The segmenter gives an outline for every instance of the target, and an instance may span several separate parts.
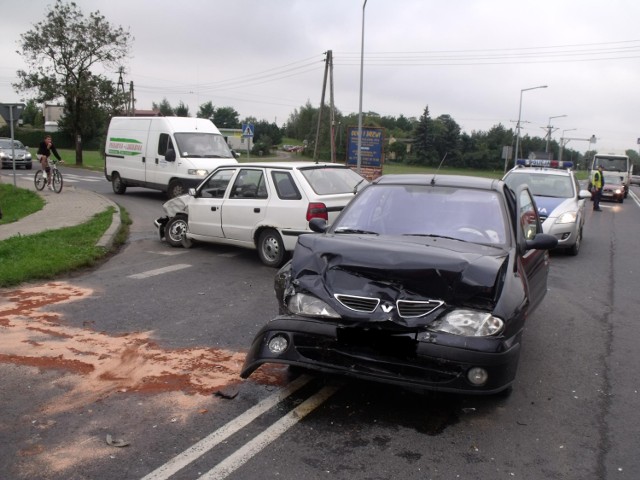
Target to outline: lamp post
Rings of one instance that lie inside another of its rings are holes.
[[[547,127],[548,132],[547,133],[547,137],[546,148],[545,152],[548,154],[549,153],[550,145],[550,141],[552,130],[551,120],[555,118],[559,118],[566,117],[568,116],[565,114],[563,115],[553,116],[549,117],[549,119]]]
[[[516,144],[515,149],[514,162],[517,161],[519,148],[520,138],[521,118],[522,104],[522,100],[523,92],[536,89],[547,88],[547,85],[538,86],[522,89],[520,94],[519,109],[518,120],[516,128],[517,128]]]
[[[357,156],[357,172],[361,173],[361,158],[362,136],[362,109],[363,87],[363,68],[364,46],[365,15],[365,9],[367,0],[364,0],[362,11],[361,45],[360,79],[359,94],[359,104],[358,127]]]
[[[562,135],[560,140],[560,144],[559,155],[558,161],[562,161],[563,151],[565,143],[569,143],[567,142],[571,139],[565,139],[565,132],[577,130],[578,129],[575,128],[571,129],[566,129],[562,131]]]

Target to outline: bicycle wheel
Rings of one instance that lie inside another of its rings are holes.
[[[43,170],[39,170],[35,173],[34,180],[35,188],[39,191],[43,190],[46,184],[46,176]]]
[[[62,189],[63,185],[63,180],[62,175],[58,170],[54,170],[52,173],[53,176],[52,181],[53,188],[56,193],[60,193]]]

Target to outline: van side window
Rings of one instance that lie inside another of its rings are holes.
[[[161,133],[159,137],[158,150],[158,155],[164,156],[169,149],[174,149],[172,141],[170,135],[165,133]]]
[[[290,173],[285,171],[274,171],[272,174],[272,178],[279,198],[286,200],[300,200],[302,197]]]

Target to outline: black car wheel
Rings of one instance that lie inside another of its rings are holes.
[[[282,239],[279,233],[273,229],[265,229],[260,233],[258,241],[258,253],[261,260],[265,265],[272,267],[280,267],[284,262],[286,253]]]
[[[165,238],[168,244],[174,247],[183,247],[183,240],[186,236],[188,229],[187,217],[183,215],[181,215],[170,218],[165,226]]]

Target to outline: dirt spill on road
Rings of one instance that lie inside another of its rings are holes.
[[[37,478],[43,470],[63,474],[96,460],[115,457],[113,447],[107,446],[103,436],[95,434],[105,429],[104,418],[95,412],[100,401],[133,393],[144,394],[144,399],[136,402],[140,411],[158,419],[158,423],[188,423],[194,416],[208,414],[216,402],[211,395],[217,392],[236,392],[240,381],[239,372],[245,357],[244,353],[212,348],[165,349],[152,340],[153,331],[133,332],[115,335],[93,330],[95,322],[89,317],[80,322],[83,328],[67,325],[54,306],[85,299],[94,294],[92,290],[63,282],[52,282],[47,284],[0,291],[0,362],[46,370],[58,370],[63,374],[52,383],[63,393],[53,398],[29,419],[36,432],[55,428],[57,415],[68,413],[83,415],[82,426],[73,433],[74,441],[44,446],[37,435],[24,441],[24,446],[17,453],[22,460],[19,468],[25,478]],[[276,387],[287,383],[286,367],[267,365],[252,374],[251,381]],[[132,438],[133,443],[145,442],[143,438]]]
[[[105,398],[117,392],[138,392],[147,393],[180,392],[189,396],[196,394],[209,395],[240,382],[239,371],[244,359],[244,353],[208,348],[164,349],[154,342],[150,331],[111,335],[93,330],[65,325],[60,315],[51,309],[52,305],[81,300],[93,294],[92,290],[61,282],[6,291],[0,301],[0,362],[31,366],[43,369],[60,369],[74,374],[76,379],[71,381],[71,389],[62,398],[58,397],[45,407],[45,413],[58,413],[80,407]],[[284,379],[281,371],[265,369],[254,378],[261,383],[282,384]],[[84,325],[93,325],[91,321],[85,321]]]

